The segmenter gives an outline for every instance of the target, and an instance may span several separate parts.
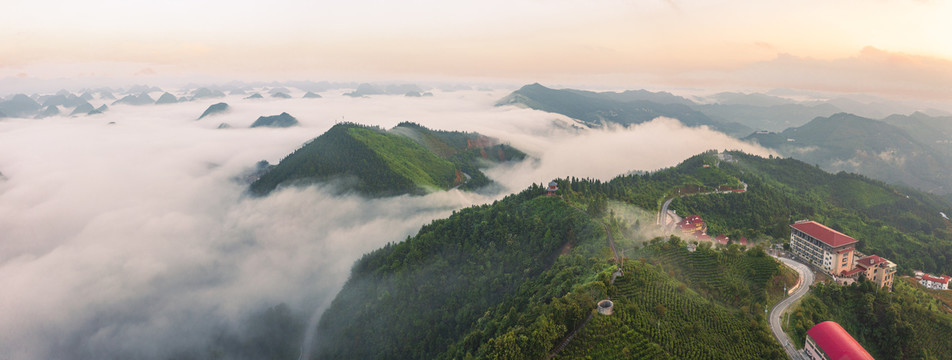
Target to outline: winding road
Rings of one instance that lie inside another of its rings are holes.
[[[786,258],[775,257],[789,267],[797,271],[800,275],[800,284],[794,293],[774,306],[769,313],[769,321],[772,332],[784,348],[790,358],[794,360],[804,359],[801,353],[797,351],[788,335],[783,332],[781,325],[781,318],[783,313],[795,302],[807,293],[814,280],[814,275],[811,269],[806,265],[796,261]]]

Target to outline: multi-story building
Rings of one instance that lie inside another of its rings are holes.
[[[949,281],[952,277],[947,275],[943,275],[939,277],[935,277],[928,274],[923,274],[921,278],[920,283],[924,286],[930,289],[944,290],[948,290]]]
[[[891,290],[895,272],[896,274],[896,264],[884,258],[875,255],[871,255],[862,258],[856,261],[857,265],[857,269],[862,269],[865,274],[867,279],[875,283],[881,287],[885,287]]]
[[[814,221],[799,221],[792,225],[790,244],[794,254],[810,262],[827,273],[833,275],[837,275],[854,268],[854,251],[857,240],[853,238]]]
[[[807,357],[812,360],[842,359],[861,360],[873,360],[873,358],[850,334],[837,323],[832,321],[824,321],[814,326],[807,331],[804,352]]]

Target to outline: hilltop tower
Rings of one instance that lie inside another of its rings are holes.
[[[557,183],[553,180],[548,185],[547,190],[546,188],[547,194],[547,196],[557,196],[556,192],[558,191]]]

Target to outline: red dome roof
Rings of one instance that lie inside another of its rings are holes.
[[[832,321],[826,321],[815,325],[806,333],[831,360],[875,360],[856,340],[837,323]]]

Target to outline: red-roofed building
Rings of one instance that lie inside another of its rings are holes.
[[[835,360],[873,360],[873,358],[856,340],[837,323],[832,321],[827,321],[817,324],[807,331],[807,337],[804,352],[810,360],[822,360],[826,359]]]
[[[723,245],[727,245],[729,241],[729,237],[728,237],[725,235],[719,235],[715,237],[715,239],[718,243]]]
[[[702,218],[697,215],[692,215],[683,219],[677,223],[678,228],[684,233],[687,234],[704,233],[707,228]]]
[[[856,261],[858,269],[863,269],[868,280],[872,281],[881,287],[886,287],[891,289],[895,273],[896,273],[896,264],[886,259],[876,255],[871,255],[862,258]]]
[[[794,254],[807,260],[828,273],[834,275],[853,269],[854,265],[854,250],[857,240],[853,238],[814,221],[799,221],[792,225],[790,244]]]
[[[952,277],[947,275],[943,275],[939,277],[935,277],[931,275],[927,274],[923,274],[920,283],[924,286],[931,289],[944,290],[948,290],[949,281]]]
[[[748,245],[748,241],[747,238],[742,236],[739,240],[738,243],[744,246],[746,246]]]

